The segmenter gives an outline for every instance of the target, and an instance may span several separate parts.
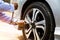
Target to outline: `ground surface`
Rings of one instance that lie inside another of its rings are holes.
[[[17,28],[12,25],[5,23],[1,21],[0,22],[0,40],[19,40],[19,37],[22,36],[22,31],[20,29],[20,31],[16,29]]]

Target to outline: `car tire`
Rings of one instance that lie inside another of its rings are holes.
[[[47,6],[47,5],[41,2],[33,2],[35,3],[31,3],[26,9],[22,17],[23,17],[23,18],[26,22],[28,24],[24,29],[23,33],[25,38],[27,39],[25,40],[54,40],[54,32],[55,26],[54,28],[53,24],[54,26],[52,16],[50,10]],[[31,30],[31,34],[30,32]],[[39,22],[40,22],[40,23],[39,24]],[[52,33],[52,31],[53,31],[53,32]]]

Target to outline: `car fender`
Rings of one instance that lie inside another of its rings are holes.
[[[51,7],[55,20],[56,26],[59,27],[60,25],[60,0],[46,0],[50,7]]]

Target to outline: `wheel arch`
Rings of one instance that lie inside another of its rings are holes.
[[[32,0],[34,1],[30,0],[27,0],[23,6],[22,9],[21,14],[22,12],[21,17],[22,20],[24,18],[22,17],[24,13],[24,12],[29,5],[34,2],[41,2],[45,3],[50,10],[53,22],[53,26],[56,27],[56,25],[54,15],[50,6],[45,0]]]

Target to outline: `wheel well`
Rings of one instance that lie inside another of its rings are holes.
[[[23,17],[22,17],[24,13],[24,12],[28,6],[34,2],[42,2],[47,5],[47,6],[50,10],[53,22],[53,24],[56,28],[55,20],[52,10],[48,3],[44,0],[35,0],[31,1],[33,0],[30,0],[26,1],[22,8],[21,14],[22,12],[21,19],[23,19]]]
[[[46,0],[35,0],[31,1],[33,0],[29,0],[27,1],[26,1],[22,8],[22,14],[23,14],[25,10],[31,3],[39,1],[42,2]]]

